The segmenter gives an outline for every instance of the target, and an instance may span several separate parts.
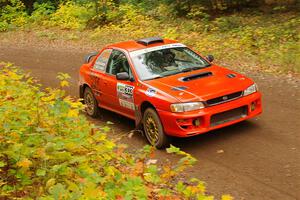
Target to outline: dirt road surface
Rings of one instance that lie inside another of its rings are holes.
[[[257,118],[199,136],[185,139],[178,139],[174,141],[174,145],[191,154],[200,161],[189,171],[187,175],[199,178],[207,183],[209,193],[215,194],[218,198],[221,194],[229,193],[237,199],[250,199],[289,200],[300,199],[300,80],[292,80],[256,72],[247,74],[257,82],[263,94],[264,113]],[[55,87],[59,84],[55,77],[59,71],[71,74],[71,86],[67,91],[70,95],[77,96],[78,92],[77,82],[78,78],[78,70],[83,61],[83,57],[88,51],[72,48],[54,48],[26,46],[17,47],[0,43],[0,61],[9,61],[21,66],[28,71],[44,85]],[[122,133],[127,133],[134,128],[134,121],[104,110],[100,117],[92,121],[97,124],[103,124],[107,121],[111,121],[115,124],[111,136],[116,138]],[[126,137],[121,141],[134,148],[142,147],[146,142],[142,135],[137,134],[130,138]],[[161,161],[172,158],[163,151],[159,151],[158,156]]]

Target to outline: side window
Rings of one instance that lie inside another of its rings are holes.
[[[110,57],[107,68],[106,67],[106,72],[110,74],[115,75],[118,73],[123,72],[127,72],[131,77],[131,72],[129,64],[125,54],[120,51],[116,50],[113,50]]]
[[[105,49],[97,59],[93,67],[95,69],[100,71],[104,71],[107,64],[112,51],[112,49],[106,49],[106,51]]]

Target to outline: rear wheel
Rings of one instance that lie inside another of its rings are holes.
[[[92,117],[97,117],[99,113],[99,108],[97,102],[97,101],[94,96],[91,89],[88,86],[86,89],[85,87],[84,94],[84,103],[86,106],[85,111],[86,109],[87,114]]]
[[[162,124],[158,115],[156,111],[152,108],[147,108],[144,113],[143,116],[143,124],[145,135],[150,144],[154,146],[159,149],[162,148],[163,148],[170,144],[170,138],[166,135],[164,133]]]

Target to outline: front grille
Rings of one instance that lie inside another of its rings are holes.
[[[241,97],[243,92],[241,90],[240,92],[236,92],[228,95],[226,95],[219,97],[208,100],[206,102],[207,105],[210,106],[222,103],[236,99],[240,97]]]
[[[211,127],[213,127],[222,124],[232,121],[242,118],[246,117],[247,115],[247,106],[242,106],[244,107],[241,107],[227,111],[220,113],[212,115],[210,121]]]

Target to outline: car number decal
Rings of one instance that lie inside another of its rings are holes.
[[[119,102],[121,106],[135,111],[134,100],[133,94],[134,88],[133,86],[121,83],[117,83],[117,95],[119,99]]]

